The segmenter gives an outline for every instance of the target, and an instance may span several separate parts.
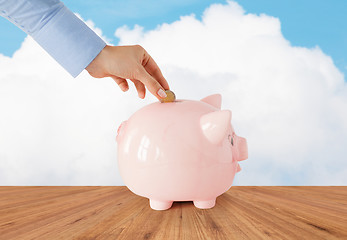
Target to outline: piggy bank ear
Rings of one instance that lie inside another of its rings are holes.
[[[217,144],[222,141],[226,134],[231,120],[231,111],[229,110],[224,110],[220,111],[217,111],[205,114],[206,115],[201,116],[200,121],[200,126],[205,136],[211,143],[216,144]]]
[[[221,109],[221,94],[215,94],[208,96],[200,100],[201,101],[209,104],[219,109]]]

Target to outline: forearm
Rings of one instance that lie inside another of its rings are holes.
[[[75,15],[70,10],[65,7],[63,3],[57,0],[0,0],[0,15],[6,18],[31,36],[63,67],[74,77],[75,77],[95,58],[106,45],[104,41],[99,37]]]

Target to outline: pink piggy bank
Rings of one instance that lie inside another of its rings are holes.
[[[187,100],[178,100],[168,103],[155,102],[144,107],[136,112],[119,126],[117,135],[118,149],[118,164],[121,176],[128,188],[135,194],[149,198],[151,208],[155,210],[166,210],[172,206],[173,201],[193,201],[197,208],[205,209],[214,207],[216,198],[228,190],[231,186],[236,172],[240,171],[239,161],[247,159],[248,153],[246,139],[236,135],[231,123],[231,110],[221,110],[221,94],[214,94],[199,101]]]

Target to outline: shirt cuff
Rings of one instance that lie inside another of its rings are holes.
[[[58,11],[59,12],[37,32],[31,35],[38,44],[46,51],[66,70],[74,77],[78,76],[100,52],[107,44],[92,30],[65,6]]]

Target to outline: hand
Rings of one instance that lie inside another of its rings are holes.
[[[137,90],[139,97],[143,99],[146,93],[145,85],[149,91],[160,100],[161,99],[166,97],[165,90],[169,90],[169,86],[156,63],[146,51],[145,49],[138,45],[130,46],[111,46],[107,45],[98,55],[86,68],[89,74],[95,78],[112,77],[114,80],[125,93],[129,88],[127,79],[131,80],[134,84]]]

